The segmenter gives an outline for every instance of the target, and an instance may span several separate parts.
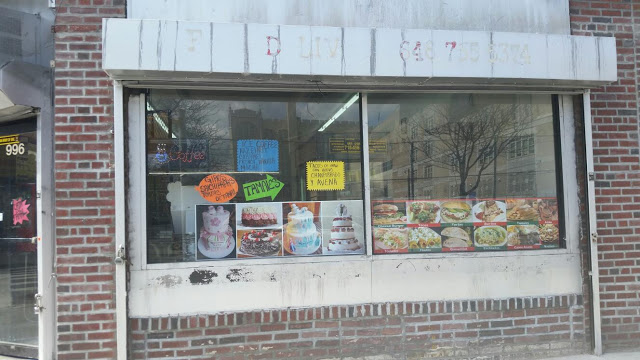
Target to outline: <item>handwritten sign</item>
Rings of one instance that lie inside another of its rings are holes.
[[[212,174],[205,177],[195,188],[204,199],[210,202],[219,203],[227,202],[236,196],[238,189],[238,184],[234,178],[225,174]]]
[[[237,171],[242,172],[279,172],[279,148],[277,140],[238,140],[237,145]]]
[[[343,190],[345,189],[345,171],[344,162],[340,161],[311,161],[306,163],[307,177],[307,189],[310,190],[320,191]]]
[[[243,189],[246,201],[250,201],[266,197],[270,197],[273,201],[275,198],[282,189],[285,184],[280,181],[267,174],[265,179],[243,184]]]

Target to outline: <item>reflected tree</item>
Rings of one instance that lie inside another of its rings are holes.
[[[209,145],[209,153],[230,153],[230,137],[228,131],[228,115],[215,101],[201,100],[194,98],[186,98],[178,96],[156,97],[151,96],[149,100],[152,110],[161,114],[160,118],[167,130],[165,131],[167,138],[178,138],[182,140],[190,139],[197,140],[206,140]],[[214,156],[209,158],[208,165],[210,170],[225,170],[231,165],[231,156]]]
[[[436,166],[450,170],[457,175],[459,184],[458,195],[463,198],[475,193],[480,184],[482,175],[491,167],[495,168],[497,158],[509,149],[510,144],[526,132],[532,121],[531,106],[519,104],[496,104],[476,105],[454,104],[434,104],[426,107],[421,111],[408,118],[403,119],[407,126],[403,136],[412,149],[418,150],[426,161]]]

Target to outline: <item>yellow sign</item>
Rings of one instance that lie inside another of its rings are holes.
[[[307,177],[307,190],[320,191],[343,190],[345,189],[345,169],[344,162],[340,161],[311,161],[306,163]]]
[[[20,135],[10,135],[6,136],[1,136],[0,139],[0,146],[5,145],[13,144],[17,144],[20,143],[19,136]]]

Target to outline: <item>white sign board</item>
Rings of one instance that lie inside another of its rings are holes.
[[[524,83],[535,80],[574,82],[589,85],[595,85],[615,81],[617,73],[615,38],[470,31],[350,28],[245,24],[227,24],[200,22],[122,19],[105,19],[103,29],[103,67],[112,77],[120,79],[139,78],[161,78],[168,75],[153,74],[158,71],[197,74],[209,78],[218,73],[235,74],[384,77],[514,80]]]

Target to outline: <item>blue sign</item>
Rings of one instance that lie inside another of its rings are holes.
[[[279,172],[279,145],[277,140],[237,140],[237,171],[242,172]]]

